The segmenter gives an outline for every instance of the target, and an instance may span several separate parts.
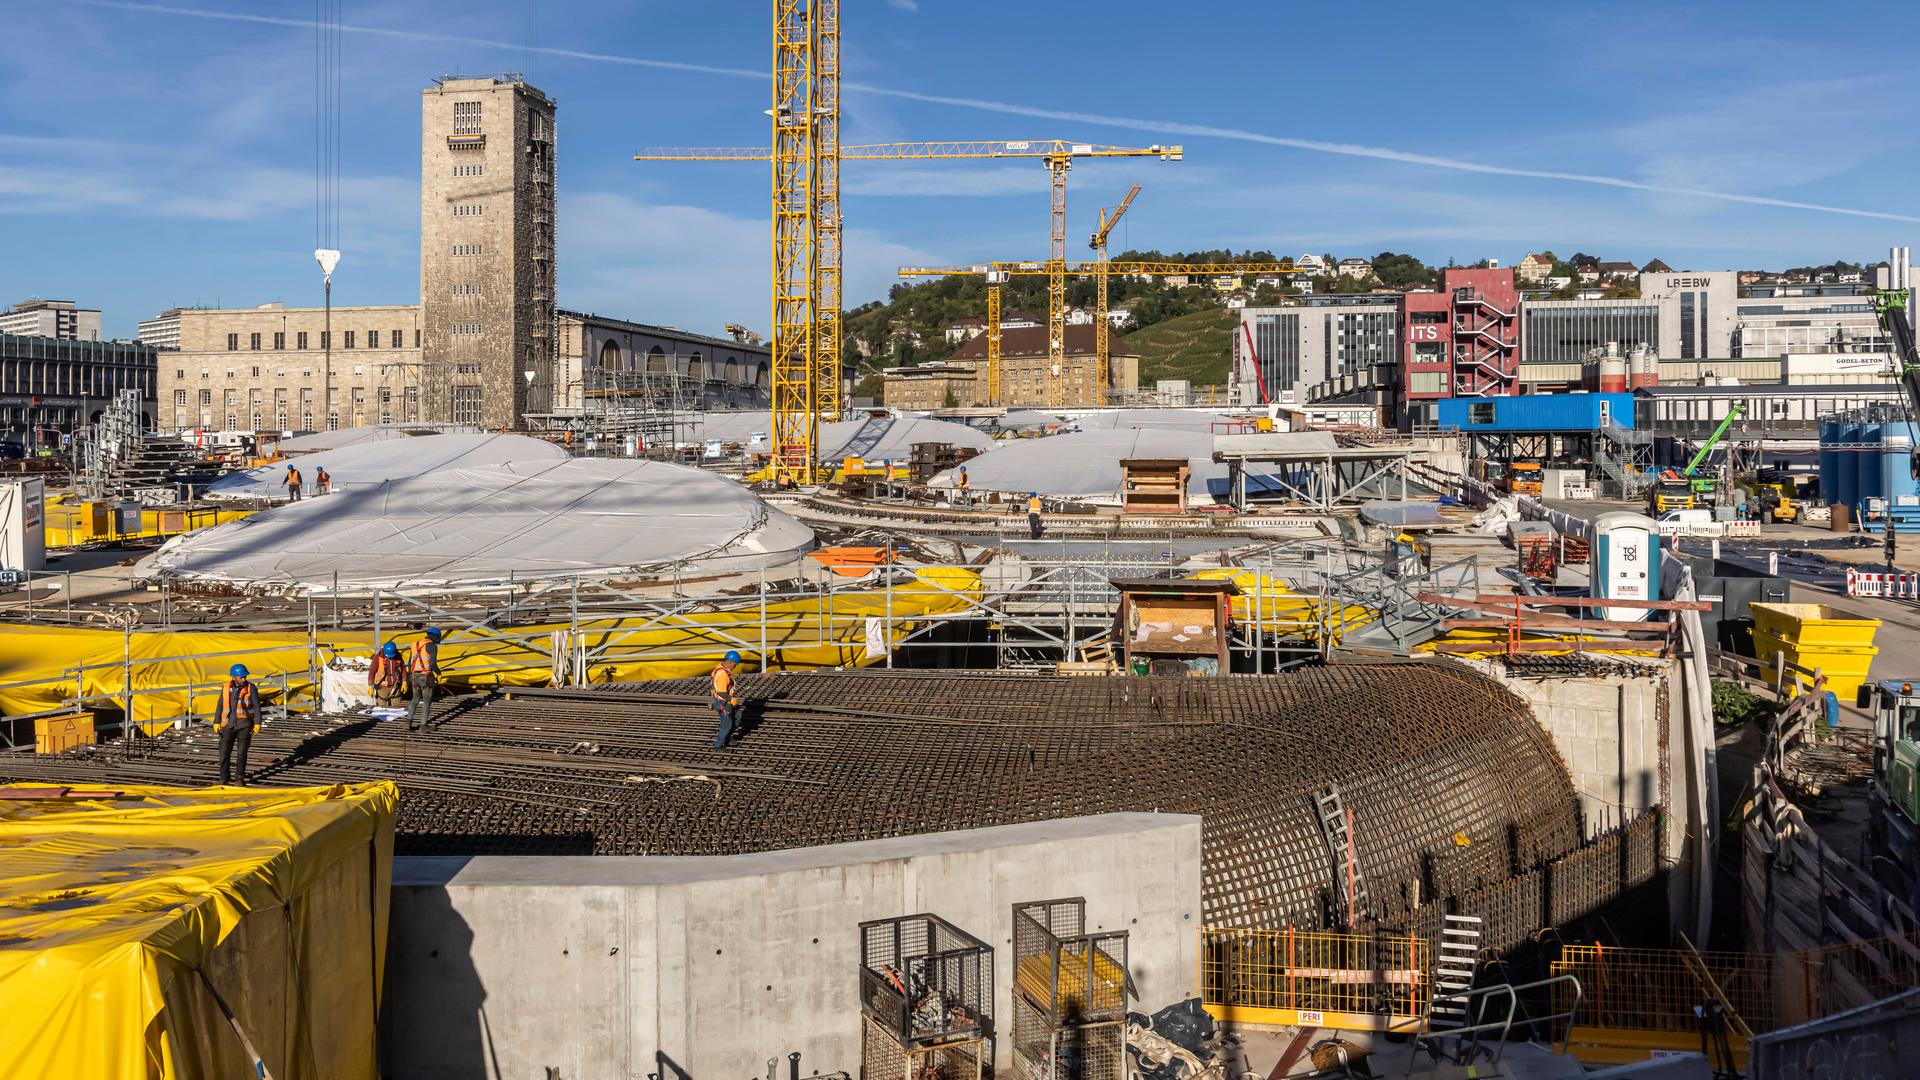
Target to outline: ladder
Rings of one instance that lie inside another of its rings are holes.
[[[1435,959],[1428,1027],[1432,1031],[1468,1026],[1465,996],[1472,986],[1482,930],[1482,917],[1447,914],[1444,919]]]
[[[1346,927],[1350,929],[1358,918],[1369,912],[1369,897],[1354,848],[1350,827],[1351,813],[1344,805],[1338,785],[1330,783],[1324,793],[1313,796],[1315,806],[1333,864],[1336,894],[1344,906]]]

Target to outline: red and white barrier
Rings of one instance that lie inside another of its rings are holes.
[[[1873,597],[1900,599],[1920,599],[1920,573],[1908,572],[1866,571],[1850,567],[1847,571],[1847,592],[1850,596]]]

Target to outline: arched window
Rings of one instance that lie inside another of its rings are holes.
[[[735,357],[730,357],[725,361],[724,370],[724,377],[726,382],[731,385],[737,385],[740,380],[740,361]]]
[[[668,360],[662,347],[658,345],[654,345],[647,354],[647,372],[655,374],[665,374],[669,373]]]
[[[768,374],[768,364],[763,361],[754,366],[752,378],[752,385],[758,387],[762,387],[766,386]]]
[[[620,369],[622,360],[621,351],[617,342],[609,340],[603,343],[599,356],[599,366],[602,371],[615,371]]]
[[[687,377],[695,382],[704,381],[705,376],[703,359],[700,353],[695,352],[690,355],[687,367]]]

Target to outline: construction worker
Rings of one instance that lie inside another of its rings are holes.
[[[368,674],[369,689],[379,707],[397,707],[407,684],[406,665],[402,663],[396,642],[388,641],[376,652],[371,661]]]
[[[431,703],[440,671],[436,652],[443,633],[437,628],[429,628],[423,637],[413,643],[409,664],[409,677],[412,696],[409,709],[409,730],[418,730],[430,716]]]
[[[245,665],[236,663],[230,669],[230,681],[223,686],[215,717],[215,725],[219,735],[219,783],[225,785],[232,781],[241,786],[246,784],[247,760],[252,736],[260,722],[260,706],[258,689],[249,679],[249,670]],[[237,771],[230,767],[237,749]]]
[[[719,716],[719,726],[713,744],[714,749],[724,749],[729,745],[738,726],[738,708],[740,703],[738,698],[735,671],[742,658],[740,652],[730,650],[712,672],[710,704]]]
[[[317,466],[315,474],[317,493],[321,495],[329,494],[331,489],[331,478],[324,466]]]
[[[956,481],[956,486],[959,502],[964,505],[971,506],[970,483],[968,472],[966,466],[961,466],[958,470]]]
[[[302,496],[302,478],[298,468],[289,462],[287,469],[285,481],[289,494],[290,501],[298,501]]]
[[[1027,503],[1029,524],[1032,539],[1040,539],[1044,531],[1041,515],[1043,508],[1043,502],[1036,491],[1031,491]]]

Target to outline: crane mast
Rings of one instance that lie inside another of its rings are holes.
[[[1124,215],[1141,189],[1137,183],[1131,186],[1110,216],[1104,208],[1100,213],[1099,226],[1090,239],[1090,246],[1096,251],[1096,260],[1102,268],[1097,275],[1096,334],[1096,366],[1094,391],[1098,400],[1103,400],[1111,381],[1109,327],[1109,275],[1107,271],[1107,241],[1111,231]]]

